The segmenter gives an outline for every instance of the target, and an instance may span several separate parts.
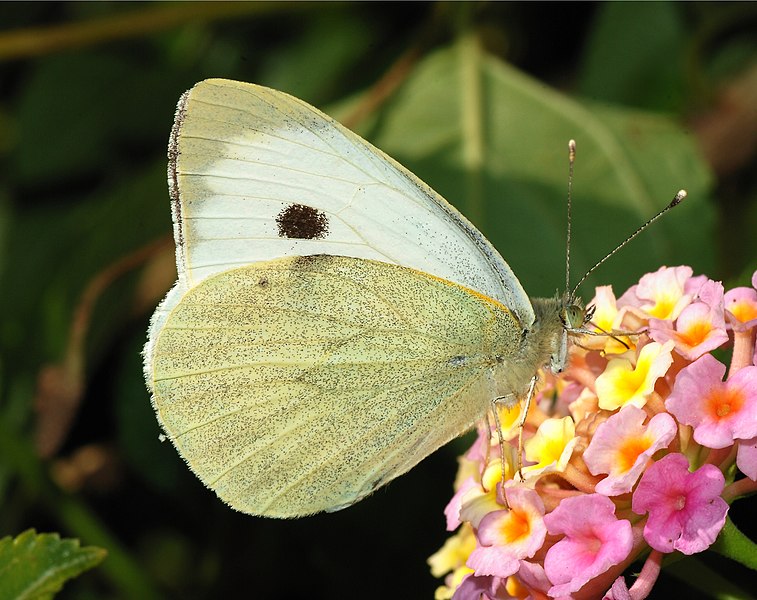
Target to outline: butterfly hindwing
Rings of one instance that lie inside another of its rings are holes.
[[[292,517],[348,506],[408,469],[482,417],[496,391],[490,376],[497,348],[517,345],[518,329],[513,315],[502,306],[467,289],[410,269],[374,261],[342,257],[316,256],[280,259],[239,268],[209,277],[185,294],[165,322],[154,349],[151,377],[156,411],[167,434],[202,481],[238,510],[267,516]]]

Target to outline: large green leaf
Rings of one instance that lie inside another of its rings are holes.
[[[52,598],[63,586],[66,581],[99,564],[107,554],[104,549],[91,546],[80,547],[78,539],[60,539],[59,534],[38,534],[31,529],[22,533],[14,539],[10,536],[0,539],[0,599],[41,599]]]
[[[710,175],[685,129],[666,115],[574,100],[544,85],[464,42],[455,47],[437,52],[423,61],[404,85],[368,135],[381,148],[398,159],[469,216],[494,243],[532,295],[551,295],[564,287],[567,169],[567,142],[572,137],[579,143],[575,180],[572,257],[573,281],[647,218],[666,205],[680,188],[688,188],[689,196],[683,205],[609,262],[589,284],[613,282],[618,292],[661,264],[691,264],[698,272],[709,272],[713,265],[713,211],[708,202]]]
[[[672,2],[607,2],[599,7],[583,51],[584,63],[579,78],[580,93],[592,98],[642,107],[650,106],[675,108],[683,102],[685,97],[684,65],[691,50],[686,44],[685,22],[680,16],[684,10],[680,4]]]

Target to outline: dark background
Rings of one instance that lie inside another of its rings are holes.
[[[424,561],[446,540],[442,510],[451,495],[456,463],[467,442],[457,441],[368,499],[342,512],[293,521],[272,521],[239,514],[227,508],[187,470],[170,445],[161,443],[142,377],[140,352],[150,314],[175,277],[165,169],[168,136],[178,95],[202,78],[225,77],[269,85],[300,97],[342,119],[421,176],[482,228],[533,294],[552,294],[563,286],[567,139],[575,136],[580,146],[575,182],[575,273],[583,271],[685,186],[690,200],[602,269],[582,292],[588,300],[593,285],[612,283],[618,293],[661,264],[688,264],[729,286],[747,284],[757,265],[756,141],[757,137],[757,5],[753,3],[338,3],[103,3],[0,4],[0,535],[16,535],[28,527],[60,533],[109,550],[103,565],[66,585],[64,598],[344,598],[432,598],[437,584]],[[706,598],[705,588],[725,589],[725,578],[749,590],[750,573],[707,552],[666,569],[654,594]],[[480,78],[477,125],[484,135],[483,158],[472,175],[465,156],[469,110],[462,99],[471,66]],[[752,524],[741,500],[731,509],[734,521],[748,531]]]

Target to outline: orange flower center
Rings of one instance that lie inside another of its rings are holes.
[[[513,510],[509,512],[508,518],[503,520],[501,532],[507,543],[513,543],[530,535],[530,522],[526,514]]]
[[[727,309],[741,322],[744,323],[756,318],[757,318],[757,308],[754,304],[742,301],[735,303]]]
[[[621,445],[617,454],[617,458],[619,470],[624,473],[629,471],[633,467],[639,455],[646,451],[651,445],[646,436],[638,438],[632,438],[627,440]]]
[[[684,343],[690,347],[696,347],[704,341],[712,330],[710,323],[701,321],[699,321],[691,326],[685,331],[678,332],[678,338]]]
[[[744,403],[745,399],[743,393],[738,390],[731,390],[724,387],[713,391],[707,399],[707,409],[709,413],[714,419],[718,420],[729,417],[731,415],[740,411]]]

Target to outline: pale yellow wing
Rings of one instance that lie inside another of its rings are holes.
[[[463,287],[408,268],[364,259],[330,256],[281,258],[231,270],[208,278],[183,296],[167,317],[151,354],[151,379],[155,409],[168,436],[199,478],[235,509],[252,514],[280,517],[292,517],[345,507],[404,472],[482,417],[496,393],[492,372],[503,360],[500,350],[517,351],[521,328],[506,307]]]

